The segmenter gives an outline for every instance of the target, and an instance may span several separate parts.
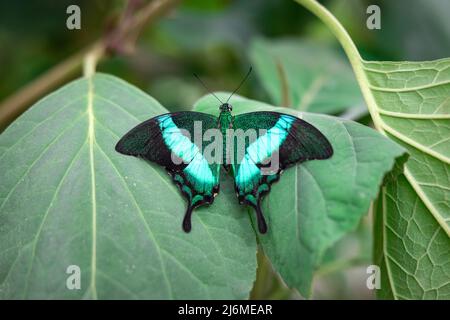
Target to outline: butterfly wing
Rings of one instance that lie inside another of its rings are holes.
[[[188,205],[183,222],[183,229],[188,233],[191,228],[191,215],[193,209],[204,204],[210,204],[214,202],[214,197],[219,191],[219,177],[220,163],[208,163],[202,153],[205,148],[203,136],[206,130],[218,128],[218,119],[211,115],[198,112],[177,112],[157,116],[138,125],[123,136],[116,146],[116,151],[126,155],[141,157],[165,167],[188,201]]]
[[[316,128],[305,121],[290,115],[273,112],[254,112],[235,116],[233,123],[234,130],[241,129],[245,132],[251,128],[261,132],[255,141],[245,141],[245,152],[240,156],[236,157],[232,165],[236,192],[240,203],[252,206],[256,211],[259,232],[264,233],[268,230],[261,208],[261,198],[269,192],[271,184],[279,179],[282,170],[296,163],[316,159],[325,159],[331,157],[333,153],[332,146],[324,135]],[[265,164],[269,159],[271,164]]]

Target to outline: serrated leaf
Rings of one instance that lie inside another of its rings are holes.
[[[376,203],[375,261],[381,265],[382,286],[378,293],[380,298],[409,299],[448,299],[450,295],[450,147],[449,141],[450,125],[450,58],[420,62],[390,62],[364,61],[349,35],[331,13],[324,7],[314,0],[296,0],[320,18],[336,36],[341,43],[351,63],[365,99],[375,126],[379,131],[407,149],[410,157],[403,170],[397,170],[397,178],[388,179]]]
[[[296,288],[305,296],[309,296],[313,274],[325,251],[344,235],[357,227],[361,217],[367,213],[371,202],[377,195],[379,187],[385,174],[393,167],[395,159],[404,155],[405,150],[372,129],[354,122],[323,115],[297,112],[291,109],[271,106],[263,103],[237,96],[232,98],[233,112],[237,114],[254,111],[265,111],[269,110],[290,113],[302,118],[319,128],[330,141],[334,149],[334,156],[330,159],[319,161],[310,161],[286,170],[282,175],[280,181],[273,185],[271,193],[263,200],[263,207],[269,228],[268,234],[258,236],[260,242],[275,268],[281,275],[288,286]],[[217,114],[217,103],[214,97],[207,96],[196,103],[195,110]],[[228,94],[218,93],[219,97],[227,98]]]
[[[383,298],[390,297],[401,299],[450,299],[450,293],[450,146],[450,58],[427,62],[362,62],[368,80],[367,85],[372,92],[379,116],[378,123],[380,129],[389,137],[407,149],[410,156],[403,173],[397,180],[392,179],[381,190],[380,198],[377,204],[377,238],[376,259],[380,262],[385,284],[378,295]]]
[[[121,298],[130,299],[240,299],[248,297],[255,276],[256,262],[256,243],[248,215],[239,215],[232,185],[222,184],[221,194],[212,207],[200,209],[193,215],[193,231],[188,235],[181,230],[181,223],[185,209],[185,202],[167,174],[159,167],[135,158],[123,156],[114,151],[114,146],[120,137],[140,122],[167,111],[152,98],[128,84],[111,76],[98,74],[90,78],[76,80],[40,101],[14,122],[0,137],[0,297],[4,299],[18,298],[111,299]],[[65,283],[70,275],[65,272],[71,264],[81,268],[81,290],[69,290]]]
[[[258,39],[252,42],[250,49],[250,57],[260,80],[263,86],[270,95],[272,103],[279,106],[290,107],[300,111],[334,114],[342,112],[350,108],[360,108],[364,103],[356,81],[348,64],[344,59],[328,46],[303,39],[282,39],[272,40]]]

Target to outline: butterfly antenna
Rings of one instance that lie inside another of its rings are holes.
[[[204,82],[200,79],[198,75],[194,73],[194,75],[205,88],[208,92],[214,96],[222,105],[224,103],[208,88]]]
[[[232,93],[227,100],[226,103],[228,103],[228,102],[231,98],[240,88],[247,79],[252,71],[252,67],[250,67],[249,70],[246,75],[243,79],[239,85]]]

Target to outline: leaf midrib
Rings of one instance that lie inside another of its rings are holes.
[[[304,93],[302,98],[299,104],[296,109],[299,111],[305,111],[310,108],[311,103],[316,96],[320,91],[327,80],[327,76],[325,74],[321,74],[310,83],[310,85]]]
[[[87,108],[88,120],[88,134],[89,156],[89,161],[91,181],[91,190],[92,212],[92,236],[91,259],[91,271],[90,288],[92,295],[94,299],[98,299],[97,293],[96,280],[96,267],[97,259],[96,255],[97,245],[96,243],[97,239],[97,214],[96,191],[95,165],[94,156],[94,150],[95,136],[94,125],[95,117],[94,119],[93,101],[94,89],[92,77],[91,75],[88,80]]]

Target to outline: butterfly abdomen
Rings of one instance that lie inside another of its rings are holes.
[[[222,149],[222,164],[227,167],[230,163],[229,150],[227,150],[227,130],[231,129],[233,126],[233,117],[229,111],[222,111],[219,116],[219,129],[222,135],[223,146]]]

